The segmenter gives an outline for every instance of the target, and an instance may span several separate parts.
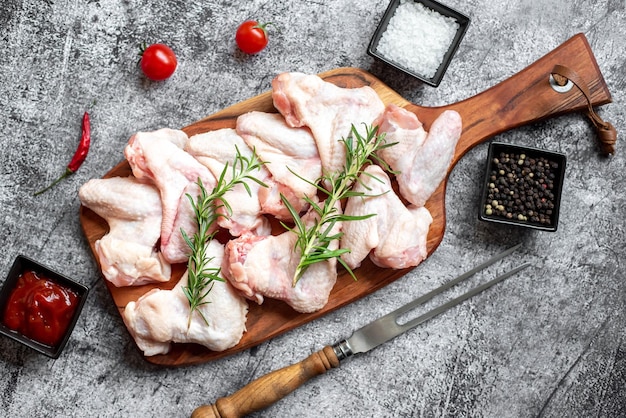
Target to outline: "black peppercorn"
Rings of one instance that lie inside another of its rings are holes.
[[[545,225],[550,225],[552,221],[553,210],[555,205],[553,190],[559,164],[541,156],[530,156],[525,153],[505,152],[500,152],[497,157],[492,158],[489,171],[488,182],[487,186],[489,191],[484,204],[483,214],[492,217],[500,217],[521,222],[530,222]]]

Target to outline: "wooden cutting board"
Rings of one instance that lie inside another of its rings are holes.
[[[550,85],[550,73],[556,63],[574,69],[588,85],[594,106],[611,103],[611,96],[584,34],[578,34],[530,66],[488,90],[463,101],[440,107],[423,107],[410,103],[368,72],[353,68],[339,68],[319,75],[326,80],[342,87],[351,88],[370,85],[387,105],[391,103],[404,107],[417,114],[427,130],[436,117],[445,109],[454,109],[462,115],[463,129],[448,175],[459,159],[472,147],[501,132],[543,119],[586,108],[587,102],[576,87],[565,93],[556,92]],[[170,354],[145,357],[151,363],[169,366],[189,365],[214,360],[255,346],[262,342],[289,331],[376,291],[406,274],[410,270],[396,270],[379,268],[367,260],[355,272],[358,280],[354,281],[345,271],[341,271],[328,303],[322,310],[309,314],[298,313],[282,302],[268,299],[261,306],[251,301],[246,332],[238,345],[226,351],[214,352],[196,344],[174,344]],[[183,129],[189,135],[227,127],[235,127],[236,117],[252,110],[274,112],[270,91],[222,110]],[[445,195],[447,177],[426,204],[434,219],[428,235],[427,247],[430,256],[442,241],[445,228]],[[121,314],[127,303],[138,298],[154,287],[171,289],[185,271],[185,265],[173,265],[172,279],[166,284],[119,288],[104,280]],[[106,222],[89,209],[81,206],[79,217],[85,235],[95,256],[94,243],[109,230]],[[132,175],[127,162],[123,161],[108,172],[105,177]]]

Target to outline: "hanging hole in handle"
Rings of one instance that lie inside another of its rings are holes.
[[[549,80],[550,84],[553,89],[554,90],[559,93],[565,93],[571,90],[574,85],[574,84],[571,80],[567,79],[565,84],[562,84],[558,83],[554,76],[551,74],[549,78]]]

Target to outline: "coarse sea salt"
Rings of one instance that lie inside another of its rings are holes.
[[[460,26],[454,18],[444,16],[420,3],[409,0],[402,0],[388,23],[387,27],[380,39],[376,51],[395,63],[427,78],[433,78],[436,73]]]

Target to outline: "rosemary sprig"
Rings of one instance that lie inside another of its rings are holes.
[[[349,249],[329,249],[331,242],[340,239],[343,233],[333,233],[333,229],[337,222],[350,221],[365,219],[376,215],[349,216],[342,213],[337,208],[339,202],[344,199],[355,196],[365,196],[365,193],[352,191],[352,187],[362,173],[366,164],[378,163],[385,169],[391,171],[388,165],[377,156],[375,152],[396,144],[386,142],[384,133],[378,136],[378,127],[365,126],[365,138],[360,134],[352,124],[350,135],[340,140],[346,148],[346,161],[342,171],[334,173],[325,173],[314,183],[303,178],[295,173],[299,178],[316,187],[318,191],[327,196],[324,203],[321,205],[306,196],[305,198],[317,216],[312,225],[306,225],[292,206],[282,194],[281,199],[290,212],[294,222],[294,228],[282,225],[298,235],[295,246],[300,252],[300,259],[293,278],[293,286],[295,286],[309,266],[315,263],[335,258],[350,274],[355,279],[354,273],[339,256],[350,251]]]
[[[198,229],[191,239],[181,228],[182,236],[192,251],[188,261],[188,285],[181,288],[189,301],[190,311],[188,321],[188,327],[190,326],[193,312],[197,311],[208,326],[208,320],[198,308],[208,302],[204,300],[212,288],[214,281],[225,281],[219,276],[221,269],[217,267],[209,267],[212,257],[206,257],[205,253],[209,243],[214,237],[216,231],[210,232],[214,224],[220,216],[232,216],[232,208],[224,198],[225,194],[238,184],[242,184],[250,196],[251,190],[245,180],[251,180],[267,188],[264,183],[252,175],[255,170],[259,170],[264,163],[260,161],[254,151],[250,157],[243,156],[236,147],[236,155],[231,167],[231,177],[227,179],[229,166],[227,162],[221,173],[214,188],[209,194],[199,177],[197,182],[200,192],[195,201],[190,194],[185,195],[190,201],[193,208]]]

